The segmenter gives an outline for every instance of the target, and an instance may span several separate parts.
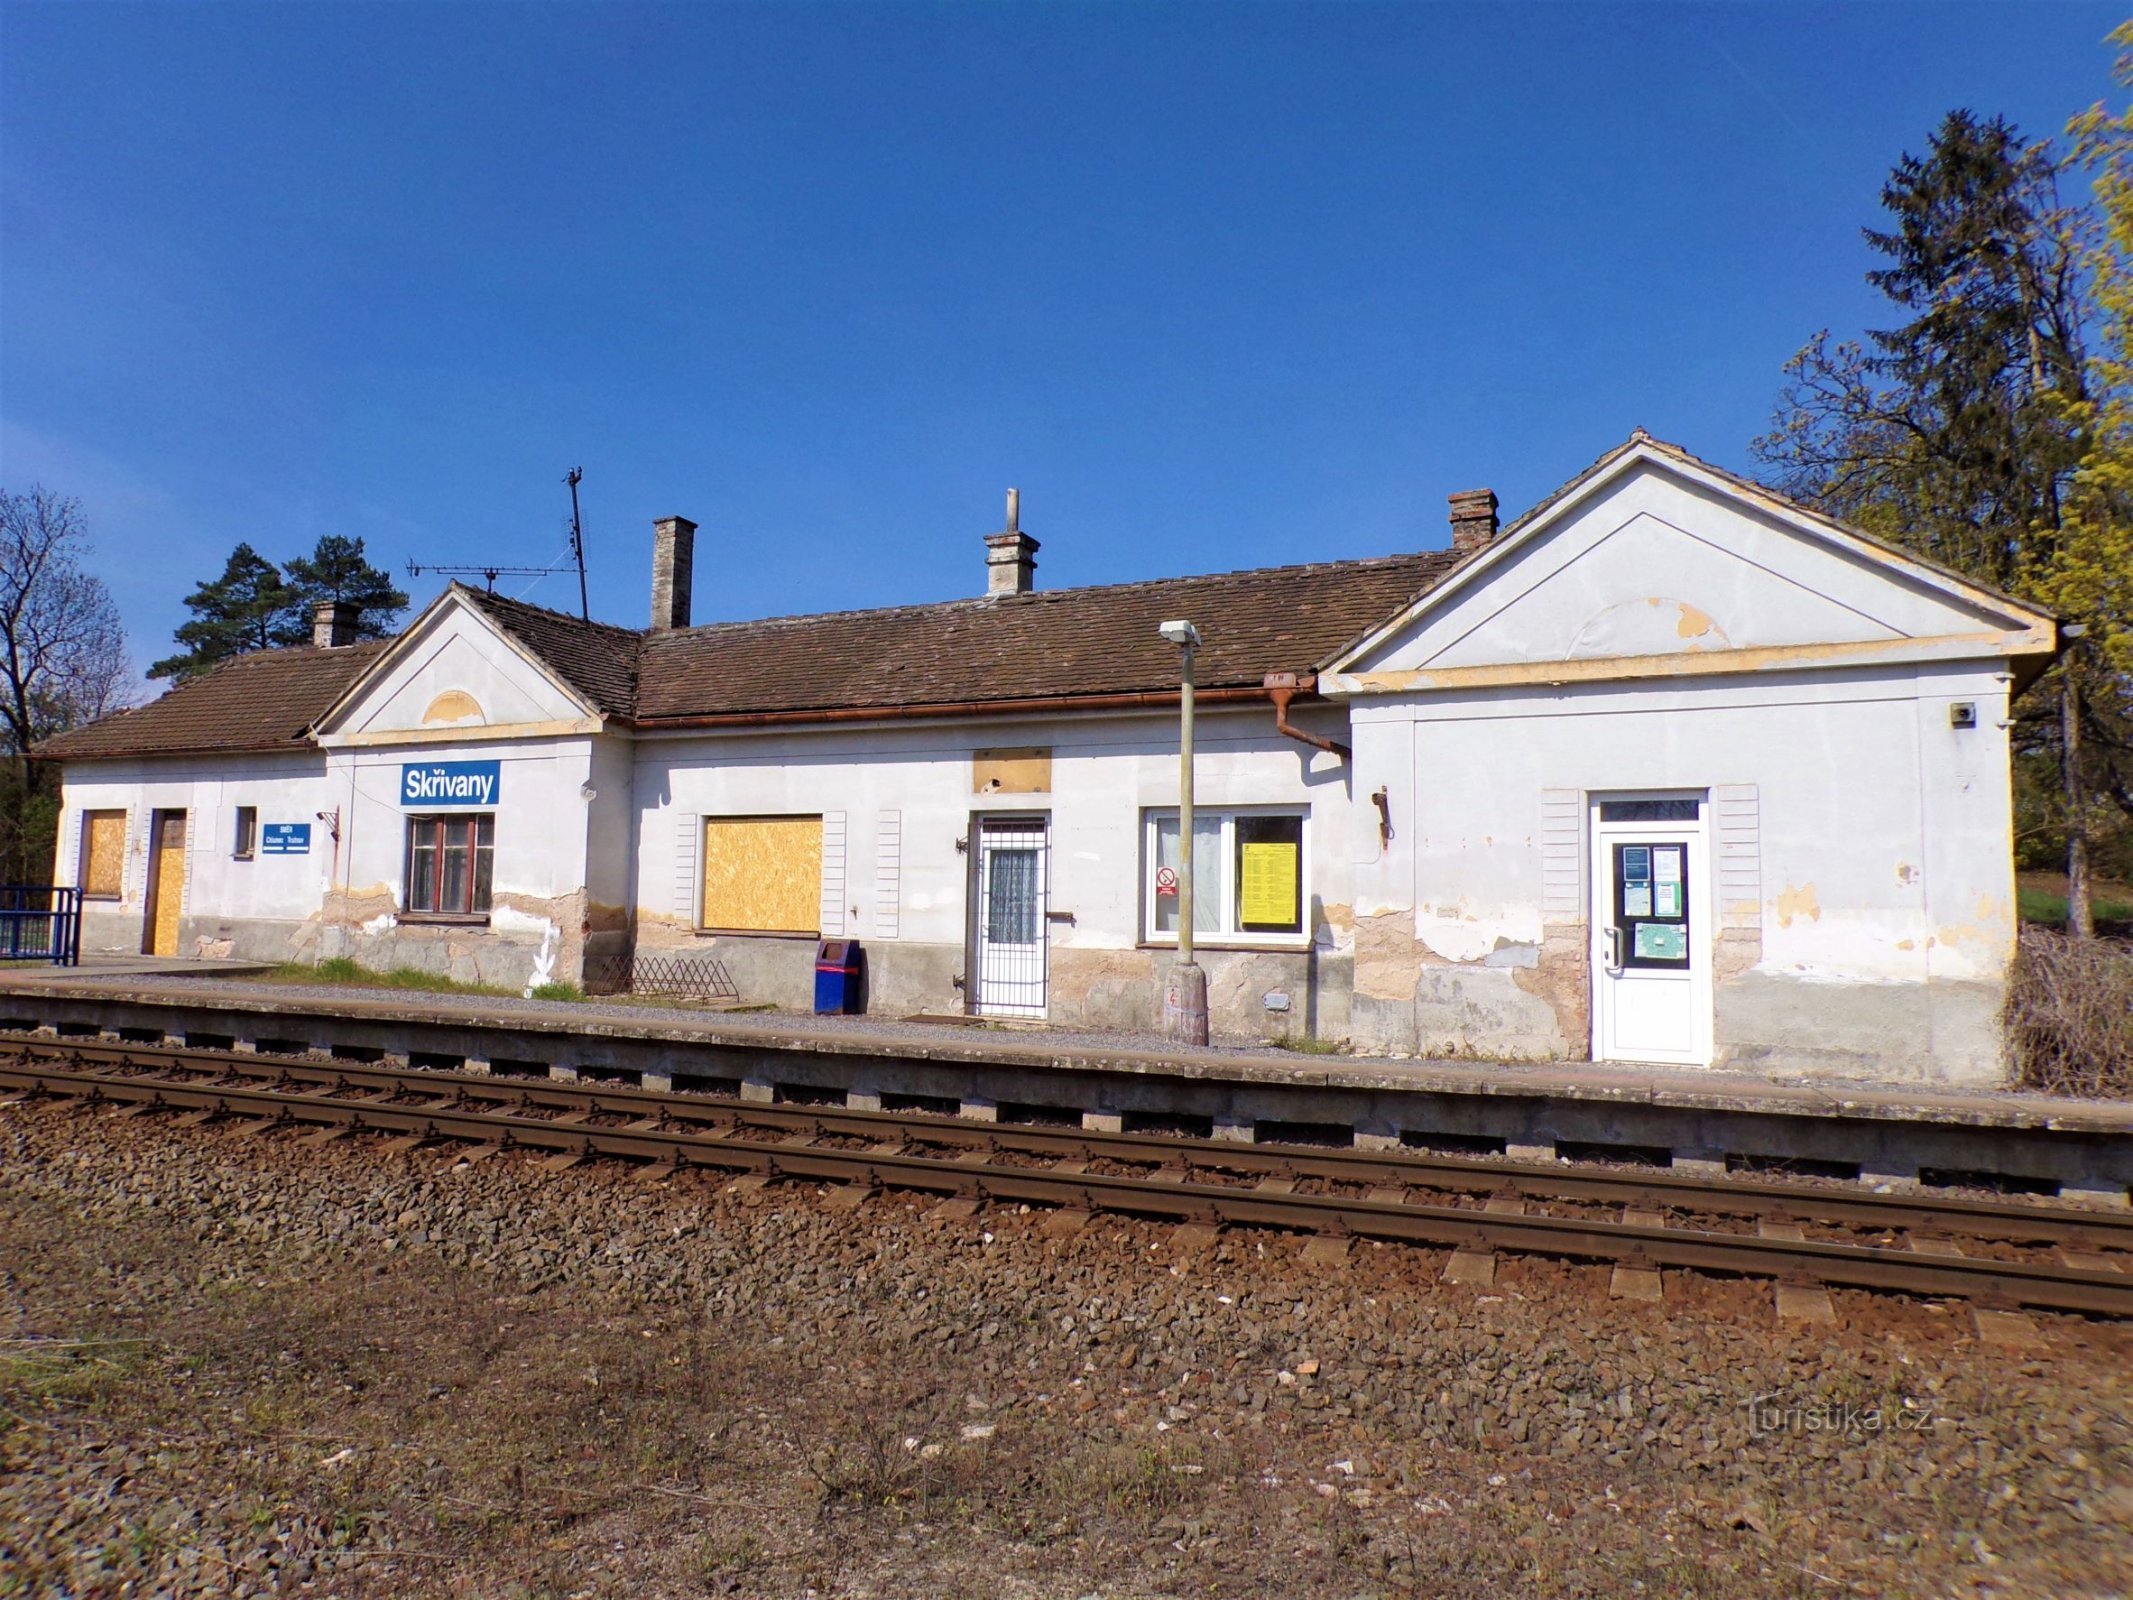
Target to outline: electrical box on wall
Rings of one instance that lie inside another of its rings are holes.
[[[1973,729],[1977,726],[1977,714],[1975,702],[1955,702],[1950,705],[1949,718],[1951,728],[1960,730]]]

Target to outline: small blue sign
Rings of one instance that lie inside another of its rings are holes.
[[[260,848],[261,854],[286,855],[302,855],[310,853],[311,823],[268,823],[261,827]]]
[[[404,806],[494,806],[500,791],[500,761],[409,763],[402,766],[400,801]]]

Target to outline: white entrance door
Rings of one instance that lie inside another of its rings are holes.
[[[1046,821],[1042,818],[981,818],[977,830],[979,842],[975,927],[975,1009],[982,1015],[1043,1017],[1046,1006],[1046,921],[1048,874]]]
[[[1709,1065],[1712,1054],[1711,956],[1705,806],[1701,796],[1670,795],[1596,799],[1592,811],[1594,1058],[1600,1060]]]

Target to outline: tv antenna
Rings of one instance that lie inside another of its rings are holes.
[[[424,573],[454,577],[481,577],[492,594],[499,576],[546,577],[568,569],[565,561],[542,567],[489,564],[452,565],[424,564],[411,560],[406,564],[409,575],[420,578]],[[589,621],[586,566],[579,507],[578,486],[583,477],[582,468],[573,467],[563,480],[570,490],[572,506],[568,561],[574,562],[579,580],[582,618]]]

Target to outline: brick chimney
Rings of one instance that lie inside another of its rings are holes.
[[[1019,530],[1019,490],[1011,487],[1007,492],[1006,526],[1004,531],[986,536],[988,596],[1028,593],[1034,587],[1035,555],[1040,547],[1038,541]]]
[[[694,537],[698,525],[685,517],[674,516],[656,520],[652,575],[651,630],[655,632],[686,628],[691,625]]]
[[[1453,551],[1461,556],[1468,555],[1485,547],[1496,537],[1499,529],[1497,495],[1491,490],[1486,488],[1452,493],[1448,498]]]
[[[314,608],[312,644],[317,648],[324,649],[346,647],[356,642],[361,610],[357,603],[344,600],[320,601]]]

